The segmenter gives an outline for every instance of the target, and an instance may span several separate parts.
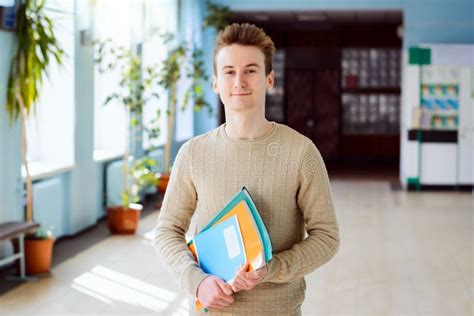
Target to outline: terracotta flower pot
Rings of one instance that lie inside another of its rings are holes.
[[[139,204],[131,204],[126,210],[123,206],[107,207],[108,221],[108,226],[112,234],[133,234],[135,233],[139,223],[142,206]]]
[[[157,175],[159,176],[158,177],[157,190],[162,193],[165,193],[169,180],[170,176],[168,173],[161,173]]]
[[[27,238],[29,239],[25,239],[25,262],[26,274],[30,274],[45,273],[50,271],[51,264],[52,260],[54,240],[53,238],[39,239],[31,239]]]

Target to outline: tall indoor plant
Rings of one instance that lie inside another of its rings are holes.
[[[20,118],[22,141],[22,160],[26,173],[26,207],[24,215],[25,221],[33,221],[32,188],[32,180],[27,159],[27,147],[25,122],[28,115],[35,111],[35,105],[39,98],[44,77],[47,73],[48,68],[53,60],[59,65],[63,64],[64,53],[59,44],[55,34],[53,21],[45,13],[45,0],[23,0],[19,6],[17,14],[17,27],[15,31],[17,43],[16,49],[11,64],[8,83],[6,108],[10,118],[10,123]],[[54,240],[50,234],[28,235],[25,243],[26,261],[27,273],[42,272],[48,271],[51,261]],[[42,259],[32,257],[34,253],[47,256]],[[44,265],[40,267],[34,267],[33,263],[42,261]],[[35,251],[34,247],[45,247],[43,251]]]
[[[206,107],[211,114],[212,110],[209,104],[204,97],[203,85],[208,79],[204,67],[203,54],[202,50],[195,48],[184,42],[174,44],[174,37],[168,33],[164,42],[170,47],[167,57],[164,61],[159,73],[159,85],[163,87],[168,93],[169,99],[167,108],[168,122],[167,136],[164,151],[164,171],[158,175],[159,181],[159,188],[162,192],[165,191],[169,179],[171,164],[170,165],[171,149],[174,138],[174,126],[176,119],[176,111],[178,107],[183,110],[187,107],[189,102],[193,101],[193,110],[198,111]],[[189,84],[185,87],[183,95],[179,95],[178,86],[183,75],[189,80]]]
[[[181,104],[182,110],[187,106],[190,98],[194,104],[193,109],[197,112],[206,107],[211,115],[212,109],[209,103],[207,103],[204,97],[203,86],[208,80],[205,70],[202,51],[194,47],[191,49],[186,43],[182,42],[173,47],[174,37],[168,34],[165,41],[171,48],[160,72],[160,84],[168,93],[169,98],[168,107],[168,131],[164,151],[164,171],[158,174],[158,187],[160,191],[165,192],[169,180],[171,164],[170,160],[171,154],[171,148],[174,138],[174,128],[176,112],[178,105],[179,96],[177,87],[183,73],[183,68],[187,67],[185,76],[191,79],[191,84],[185,91]],[[202,25],[203,29],[210,27],[217,31],[221,30],[227,25],[229,20],[232,16],[232,12],[228,6],[213,3],[207,0],[206,5],[208,14],[204,19]]]
[[[133,234],[137,229],[142,206],[138,204],[139,195],[144,188],[156,185],[157,180],[153,172],[156,165],[155,161],[146,155],[140,158],[130,154],[129,148],[130,140],[135,141],[130,130],[141,126],[140,119],[144,108],[151,99],[160,97],[156,91],[158,75],[156,66],[143,67],[141,57],[137,50],[127,49],[123,47],[114,45],[110,39],[103,41],[97,41],[97,57],[96,62],[99,66],[99,72],[106,72],[116,69],[120,70],[120,81],[115,91],[106,98],[104,105],[114,100],[126,109],[128,116],[128,124],[125,135],[125,141],[126,145],[123,157],[123,191],[121,195],[122,205],[107,207],[109,229],[114,233]],[[153,135],[157,135],[160,127],[156,126],[147,131]]]

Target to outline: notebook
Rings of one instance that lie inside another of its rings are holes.
[[[236,272],[241,265],[245,264],[246,258],[245,250],[237,216],[238,215],[234,215],[194,237],[194,247],[196,254],[197,260],[202,270],[207,273],[221,277],[224,281],[229,282],[235,277]]]
[[[251,270],[257,269],[262,266],[272,258],[272,251],[271,240],[261,217],[249,193],[245,187],[242,188],[218,213],[201,231],[201,233],[231,216],[236,215],[238,216],[243,234],[244,245],[247,251],[248,261],[251,266]],[[261,243],[263,248],[264,260],[262,260],[258,255],[258,243]],[[195,257],[193,242],[192,239],[187,245]],[[259,236],[253,236],[252,232],[254,229],[255,226]]]

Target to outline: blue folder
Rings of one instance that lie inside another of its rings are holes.
[[[196,250],[198,262],[203,271],[209,274],[215,275],[220,277],[227,282],[235,277],[237,269],[246,262],[246,256],[241,233],[239,227],[237,216],[233,216],[228,219],[195,236],[194,241],[194,246]]]
[[[227,204],[224,208],[220,210],[218,214],[202,229],[201,233],[209,229],[226,214],[230,210],[236,206],[240,201],[245,201],[249,207],[252,213],[259,230],[262,240],[265,252],[265,259],[268,263],[272,257],[272,246],[270,238],[267,230],[264,223],[250,194],[246,188],[242,187],[239,191]]]

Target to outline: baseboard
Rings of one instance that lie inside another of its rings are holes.
[[[452,191],[469,192],[474,190],[474,185],[427,185],[421,184],[418,186],[415,184],[411,183],[407,185],[407,190],[410,191]]]

